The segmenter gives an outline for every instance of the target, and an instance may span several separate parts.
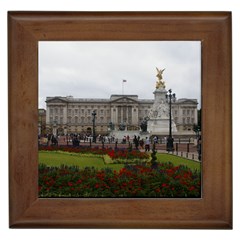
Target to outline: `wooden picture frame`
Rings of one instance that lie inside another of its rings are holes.
[[[8,12],[9,80],[9,148],[10,224],[10,228],[185,228],[232,229],[232,170],[231,81],[231,13],[227,12]],[[90,199],[38,199],[38,143],[37,139],[38,127],[38,41],[52,41],[54,40],[66,41],[71,40],[112,40],[145,40],[198,40],[202,42],[202,158],[202,199],[197,199]]]

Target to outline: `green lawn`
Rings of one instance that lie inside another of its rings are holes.
[[[195,170],[201,170],[201,166],[200,162],[198,162],[184,158],[177,156],[169,154],[161,153],[157,153],[157,158],[159,162],[172,162],[175,166],[182,165],[188,166],[190,169]]]
[[[98,156],[88,155],[84,155],[59,152],[48,152],[40,151],[39,154],[39,163],[42,163],[47,165],[48,166],[57,166],[66,165],[70,166],[71,165],[78,166],[81,168],[90,167],[88,166],[93,166],[98,169],[107,168],[111,168],[118,171],[119,170],[124,167],[124,164],[104,164],[102,157]],[[157,156],[158,162],[171,162],[175,165],[185,165],[192,169],[193,170],[198,169],[196,170],[201,170],[201,164],[192,160],[190,160],[169,154],[157,153]]]
[[[81,168],[90,167],[88,166],[93,166],[98,169],[107,168],[111,168],[118,171],[119,170],[124,167],[124,164],[114,164],[108,165],[104,164],[102,157],[98,156],[89,155],[72,154],[57,152],[46,152],[42,151],[40,152],[39,153],[39,163],[42,163],[47,165],[48,166],[55,166],[68,165],[68,166],[72,165],[77,166]]]

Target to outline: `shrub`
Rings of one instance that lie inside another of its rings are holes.
[[[157,166],[157,159],[156,154],[157,152],[155,148],[155,144],[154,143],[151,155],[151,166],[152,168],[156,168]]]

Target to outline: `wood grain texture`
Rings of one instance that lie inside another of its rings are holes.
[[[103,12],[8,12],[9,73],[9,176],[10,194],[9,225],[13,228],[154,228],[191,228],[232,229],[232,141],[231,62],[231,13],[225,12]],[[75,41],[88,40],[180,40],[198,40],[202,42],[202,137],[203,160],[202,167],[202,199],[39,199],[37,189],[38,175],[38,148],[37,144],[38,112],[38,41],[52,41],[54,40],[71,40]]]

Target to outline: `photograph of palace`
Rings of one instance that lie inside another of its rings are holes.
[[[81,42],[39,42],[39,105],[38,132],[39,154],[39,197],[100,197],[117,198],[122,197],[197,198],[201,197],[201,65],[201,43],[197,41],[132,41],[102,41],[96,42],[85,41]]]

